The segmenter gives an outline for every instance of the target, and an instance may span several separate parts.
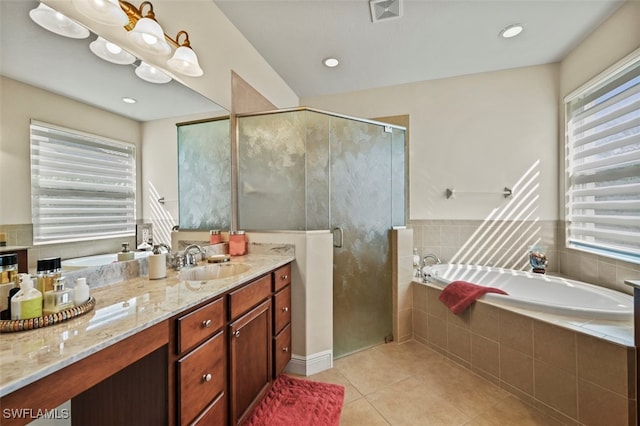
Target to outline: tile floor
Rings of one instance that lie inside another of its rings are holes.
[[[414,425],[515,426],[555,426],[560,424],[492,383],[459,366],[442,355],[415,341],[400,344],[392,343],[376,347],[336,360],[332,369],[308,377],[308,379],[345,385],[345,399],[340,426]]]

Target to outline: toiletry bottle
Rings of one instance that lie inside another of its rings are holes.
[[[122,246],[122,252],[118,253],[117,258],[118,261],[124,261],[133,260],[134,258],[134,254],[133,252],[129,250],[129,243],[123,241]]]
[[[88,284],[87,286],[86,278],[78,278],[75,283],[73,291],[73,301],[75,306],[79,306],[86,302],[89,298],[90,294],[90,290]]]
[[[73,289],[65,289],[65,281],[64,276],[56,279],[54,286],[54,290],[45,292],[44,297],[44,306],[43,313],[46,315],[59,312],[69,308],[73,308],[74,304],[73,295]]]
[[[209,241],[210,245],[218,244],[222,242],[222,238],[221,234],[219,230],[210,230],[210,234]]]
[[[166,254],[161,252],[159,245],[154,245],[153,254],[149,255],[148,259],[149,279],[153,280],[158,279],[166,278],[167,275],[166,270]]]
[[[14,282],[15,277],[18,272],[18,267],[17,254],[11,253],[7,254],[0,255],[0,284],[6,284]]]
[[[245,255],[247,251],[247,246],[246,235],[244,231],[239,230],[237,231],[231,231],[229,235],[229,254],[232,256],[238,256]]]
[[[54,280],[57,278],[61,277],[61,257],[53,257],[51,258],[38,259],[37,264],[37,281],[36,288],[43,294],[47,291],[53,290]]]
[[[33,282],[30,276],[28,276],[23,278],[20,290],[11,300],[11,319],[16,320],[27,319],[41,317],[43,312],[42,307],[42,293],[33,287]]]

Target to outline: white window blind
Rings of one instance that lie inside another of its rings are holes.
[[[604,75],[584,89],[577,92],[565,101],[567,126],[567,222],[568,226],[567,239],[569,247],[635,263],[640,263],[640,54],[637,52],[622,64]]]
[[[107,139],[43,123],[32,121],[30,127],[32,216],[34,244],[59,243],[135,235],[135,190],[136,186],[135,145]]]

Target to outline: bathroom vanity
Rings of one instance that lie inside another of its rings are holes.
[[[3,334],[0,339],[0,401],[3,425],[25,424],[47,413],[59,417],[66,414],[50,411],[71,398],[71,416],[75,424],[199,424],[214,425],[239,424],[246,417],[290,359],[291,281],[291,255],[246,255],[233,261],[249,265],[248,270],[228,278],[205,281],[182,281],[172,271],[167,279],[151,281],[142,277],[94,290],[92,294],[97,302],[93,312],[55,326],[24,332]]]

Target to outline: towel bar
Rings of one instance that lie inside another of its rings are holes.
[[[448,200],[457,193],[476,194],[499,194],[503,195],[505,199],[511,197],[513,194],[512,188],[504,187],[502,191],[496,192],[498,191],[457,191],[453,188],[446,188],[445,192],[445,196]]]

